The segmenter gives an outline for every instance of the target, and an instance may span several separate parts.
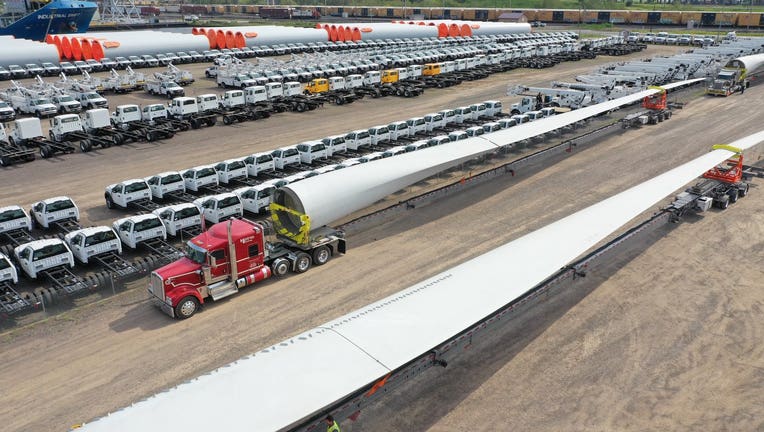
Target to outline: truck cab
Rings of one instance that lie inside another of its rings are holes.
[[[276,188],[273,184],[259,184],[261,185],[251,186],[237,189],[232,191],[239,196],[244,210],[254,214],[258,214],[267,209],[270,203],[273,192]]]
[[[79,113],[82,109],[82,104],[72,96],[67,94],[60,95],[52,96],[51,101],[57,108],[59,113]]]
[[[441,72],[441,68],[439,63],[426,63],[422,71],[422,75],[427,76],[436,76],[440,74]]]
[[[497,122],[490,122],[482,125],[482,127],[485,133],[489,133],[498,131],[502,129],[501,125]]]
[[[329,157],[337,154],[343,154],[347,152],[347,144],[344,135],[334,135],[322,139],[321,141],[326,144],[329,151]]]
[[[167,107],[162,104],[150,104],[143,107],[141,116],[143,121],[154,122],[158,119],[167,119],[169,115]]]
[[[529,119],[529,121],[534,121],[540,119],[544,117],[543,113],[539,110],[540,111],[530,111],[525,113],[525,114]]]
[[[268,101],[268,95],[267,90],[265,86],[251,86],[244,89],[245,96],[245,100],[247,104],[255,104]]]
[[[396,141],[400,139],[410,137],[410,128],[407,122],[403,121],[398,121],[388,125],[388,129],[390,136],[390,140]]]
[[[520,124],[529,122],[530,120],[529,116],[526,114],[515,114],[517,115],[512,115],[510,118],[513,120],[515,120],[516,124]]]
[[[424,134],[426,131],[426,126],[425,121],[423,117],[417,117],[406,120],[407,125],[409,126],[410,136],[413,136],[419,134]]]
[[[139,122],[142,120],[140,106],[133,104],[129,104],[127,105],[123,105],[117,106],[115,110],[111,116],[113,124],[123,126],[123,127],[133,122]]]
[[[177,119],[181,119],[198,114],[200,110],[196,99],[191,97],[175,97],[171,102],[167,110],[169,111],[169,115]],[[215,98],[215,103],[217,103],[217,98]]]
[[[151,190],[145,180],[141,179],[131,179],[115,184],[110,185],[105,188],[105,199],[107,208],[111,209],[115,207],[127,208],[130,203],[141,200],[151,200],[152,196]]]
[[[479,103],[481,104],[474,104],[469,106],[472,110],[472,120],[476,121],[481,119],[482,118],[487,117],[487,108],[485,104],[483,103]]]
[[[107,128],[111,126],[110,116],[108,110],[103,108],[99,108],[97,109],[93,109],[86,111],[82,123],[83,128],[87,131],[92,131],[94,130]]]
[[[156,239],[166,240],[167,236],[166,230],[160,218],[156,214],[149,214],[137,215],[119,219],[113,222],[112,226],[114,230],[118,235],[123,244],[133,249],[137,248],[141,243],[149,240]]]
[[[213,165],[204,165],[195,167],[182,171],[181,175],[183,178],[185,186],[188,191],[198,192],[206,186],[216,186],[219,184],[218,175]]]
[[[399,70],[397,69],[389,69],[383,71],[381,77],[381,82],[387,84],[397,83],[399,80]]]
[[[16,205],[12,205],[0,208],[0,233],[4,233],[19,230],[31,231],[32,227],[31,219],[24,209]]]
[[[68,134],[79,132],[83,132],[83,126],[81,118],[78,114],[63,114],[55,117],[50,120],[50,124],[49,135],[52,140],[58,142],[63,141]]]
[[[14,250],[14,255],[21,268],[30,278],[35,279],[43,272],[60,267],[74,267],[75,263],[72,253],[61,239],[45,239],[34,241],[17,246]]]
[[[88,264],[90,259],[97,256],[109,253],[122,254],[122,244],[113,229],[107,226],[96,226],[73,231],[65,235],[64,240],[74,256],[76,260],[84,264]]]
[[[489,117],[496,117],[502,115],[502,110],[503,106],[501,101],[493,100],[489,101],[485,101],[483,104],[485,105],[486,109],[485,115]]]
[[[257,153],[249,156],[244,159],[247,169],[247,173],[249,177],[256,177],[263,173],[275,171],[275,163],[272,155],[269,153],[263,152],[265,153]]]
[[[230,159],[218,163],[214,166],[217,173],[219,184],[227,184],[237,179],[246,178],[247,176],[247,168],[244,159]]]
[[[504,129],[512,127],[516,125],[517,123],[516,119],[512,118],[506,118],[498,121],[498,122],[502,129]]]
[[[424,116],[426,131],[431,132],[437,129],[441,129],[445,127],[445,124],[443,115],[439,113],[431,113],[433,114],[428,114]]]
[[[212,223],[217,223],[237,216],[239,217],[243,216],[243,207],[240,198],[234,193],[224,193],[205,197],[194,200],[194,203],[199,209],[206,220]]]
[[[166,230],[167,234],[174,237],[181,233],[184,229],[196,229],[202,226],[202,221],[201,210],[194,203],[183,203],[159,208],[151,212],[160,218]]]
[[[327,159],[329,156],[329,150],[326,145],[321,141],[308,141],[298,144],[296,147],[299,153],[301,163],[310,164],[317,160]]]
[[[363,84],[368,86],[379,85],[381,82],[381,72],[375,70],[369,71],[364,73],[363,78]]]
[[[347,145],[349,149],[354,150],[358,150],[364,147],[369,147],[371,144],[371,137],[368,130],[357,130],[349,133],[345,136],[345,140]]]
[[[282,170],[289,166],[294,165],[299,165],[301,162],[301,157],[299,152],[296,147],[283,147],[275,150],[271,152],[275,165],[276,169]]]
[[[183,179],[179,172],[173,171],[168,171],[145,178],[146,183],[148,184],[152,194],[152,197],[156,199],[163,199],[174,192],[185,192],[185,184]]]
[[[196,97],[196,100],[199,112],[204,112],[217,110],[219,107],[219,100],[217,94],[204,94]]]
[[[470,137],[474,137],[479,136],[485,133],[485,132],[482,126],[475,126],[468,128],[465,130],[466,134]]]
[[[63,196],[50,198],[37,202],[33,204],[30,212],[36,224],[46,229],[50,228],[53,223],[67,220],[76,221],[80,221],[80,214],[77,206],[71,198]]]
[[[467,121],[473,120],[473,115],[471,107],[459,107],[454,109],[455,113],[455,123],[461,124]]]
[[[18,284],[18,275],[17,270],[8,257],[4,254],[0,252],[0,284],[5,282],[9,282],[14,284]]]
[[[265,85],[266,94],[268,99],[272,99],[276,98],[283,97],[283,84],[280,82],[272,82]]]
[[[22,118],[14,121],[14,128],[9,137],[17,144],[24,144],[31,140],[42,137],[42,129],[40,121],[38,118]]]
[[[390,131],[387,125],[380,125],[369,128],[368,132],[370,136],[370,143],[372,146],[379,145],[390,142]]]
[[[454,141],[456,141],[469,138],[469,136],[465,131],[461,130],[456,130],[458,131],[453,131],[448,134],[449,139],[453,142]]]
[[[444,126],[447,126],[451,124],[456,123],[456,114],[455,110],[451,109],[446,110],[441,111],[437,112],[443,116],[443,122]]]
[[[77,99],[81,104],[84,109],[103,108],[108,109],[108,102],[109,101],[96,92],[93,91],[89,92],[83,92],[77,94]]]
[[[245,95],[243,90],[230,90],[223,93],[223,96],[220,101],[220,107],[226,109],[242,108],[247,102]]]

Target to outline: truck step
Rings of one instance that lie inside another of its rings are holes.
[[[234,294],[238,292],[238,287],[237,289],[236,284],[229,281],[223,281],[209,285],[209,293],[213,300],[217,301],[218,300]]]

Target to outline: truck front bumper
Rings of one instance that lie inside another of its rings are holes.
[[[166,303],[161,299],[154,295],[149,288],[148,291],[150,301],[161,310],[170,316],[174,318],[175,317],[174,312],[174,308]]]

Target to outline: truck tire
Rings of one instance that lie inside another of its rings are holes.
[[[329,261],[331,257],[331,252],[327,246],[321,246],[313,250],[312,255],[312,260],[314,265],[318,266],[323,265]]]
[[[106,207],[109,209],[113,209],[115,208],[115,204],[111,196],[107,194],[105,197]]]
[[[11,159],[9,157],[2,155],[4,156],[0,156],[0,166],[2,167],[6,167],[11,165],[12,163]]]
[[[192,129],[199,129],[201,126],[200,121],[197,119],[191,119],[190,121],[190,125]]]
[[[50,140],[56,142],[60,142],[56,139],[55,135],[51,129],[49,132],[49,138]]]
[[[301,102],[296,105],[296,111],[298,112],[302,112],[306,111],[306,107],[304,103]]]
[[[113,139],[114,145],[116,145],[118,146],[123,144],[124,142],[124,137],[122,134],[118,133],[117,133],[113,135]]]
[[[187,296],[182,299],[175,307],[175,317],[182,320],[189,318],[195,314],[199,307],[199,302],[195,297],[191,296]]]
[[[717,200],[716,201],[717,206],[720,210],[724,210],[728,208],[729,206],[730,201],[728,196],[727,195],[723,195]]]
[[[151,142],[155,140],[155,135],[153,131],[147,130],[145,134],[145,137],[146,141]]]
[[[226,115],[224,116],[223,117],[223,123],[226,125],[231,125],[233,122],[230,116]]]
[[[206,123],[208,127],[210,127],[214,126],[217,122],[217,117],[213,117],[209,119],[208,119]]]
[[[273,275],[278,277],[282,277],[288,274],[290,268],[289,261],[283,258],[279,258],[274,260],[270,267]]]
[[[749,184],[745,183],[744,186],[738,189],[738,194],[739,198],[745,197],[747,194],[749,190]]]
[[[311,257],[306,253],[302,252],[298,253],[294,261],[294,273],[303,273],[309,270],[311,266]]]
[[[733,188],[728,192],[729,202],[730,204],[734,204],[738,200],[739,196],[739,190],[735,188]]]
[[[89,140],[85,139],[85,140],[80,141],[80,149],[82,153],[86,153],[90,151],[92,148],[92,144]]]
[[[343,105],[345,102],[344,98],[340,97],[342,96],[337,96],[335,99],[335,104],[338,105]]]
[[[412,95],[411,91],[407,88],[408,89],[405,89],[403,93],[404,97],[408,98],[412,97]]]
[[[52,154],[52,150],[49,146],[45,145],[41,145],[43,146],[40,146],[40,155],[42,159],[48,158],[53,155]]]

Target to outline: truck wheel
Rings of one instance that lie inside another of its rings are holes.
[[[723,195],[725,196],[720,197],[716,202],[718,208],[722,210],[728,209],[730,201],[728,195]]]
[[[310,269],[311,263],[311,258],[307,253],[301,252],[297,256],[294,262],[294,273],[303,273]]]
[[[10,166],[11,164],[11,160],[9,157],[5,156],[0,156],[0,166],[5,167]]]
[[[343,105],[345,101],[344,100],[341,96],[337,96],[335,99],[335,104],[338,105]]]
[[[729,199],[729,203],[731,204],[736,203],[739,197],[739,193],[738,189],[732,188],[728,193]]]
[[[195,129],[199,129],[201,126],[200,121],[197,119],[192,119],[190,122],[190,124],[191,128]]]
[[[146,131],[145,137],[146,141],[150,142],[154,141],[155,137],[153,132],[151,131]]]
[[[113,200],[111,196],[110,195],[106,195],[105,197],[106,207],[109,209],[114,209],[115,205]]]
[[[49,138],[51,141],[58,142],[58,141],[55,136],[55,135],[51,129],[49,132]]]
[[[288,260],[281,258],[277,258],[271,265],[271,270],[273,275],[278,277],[282,277],[286,275],[289,271],[290,267]]]
[[[227,116],[223,116],[223,123],[226,125],[230,125],[232,124],[232,120],[231,117],[226,115]]]
[[[52,154],[52,150],[46,145],[44,145],[40,147],[40,154],[41,158],[49,158]]]
[[[407,98],[411,97],[412,95],[411,91],[409,89],[405,89],[403,95]]]
[[[113,137],[114,144],[118,146],[123,144],[124,142],[124,138],[122,134],[116,133]]]
[[[738,190],[738,197],[741,198],[746,196],[749,190],[749,184],[745,183],[744,186],[739,189]]]
[[[296,106],[296,111],[298,112],[302,112],[306,111],[306,107],[304,103],[298,103]]]
[[[191,296],[187,296],[180,301],[175,308],[175,317],[179,319],[186,319],[191,317],[198,310],[199,306],[199,302],[195,297]]]
[[[80,141],[80,148],[83,153],[85,153],[89,152],[92,148],[92,143],[88,140],[87,139],[85,140]]]
[[[330,260],[331,256],[331,252],[327,246],[321,246],[313,250],[312,255],[313,263],[318,266],[322,265],[326,263]]]
[[[210,127],[215,125],[217,121],[217,119],[218,118],[214,117],[207,120],[207,126]]]

